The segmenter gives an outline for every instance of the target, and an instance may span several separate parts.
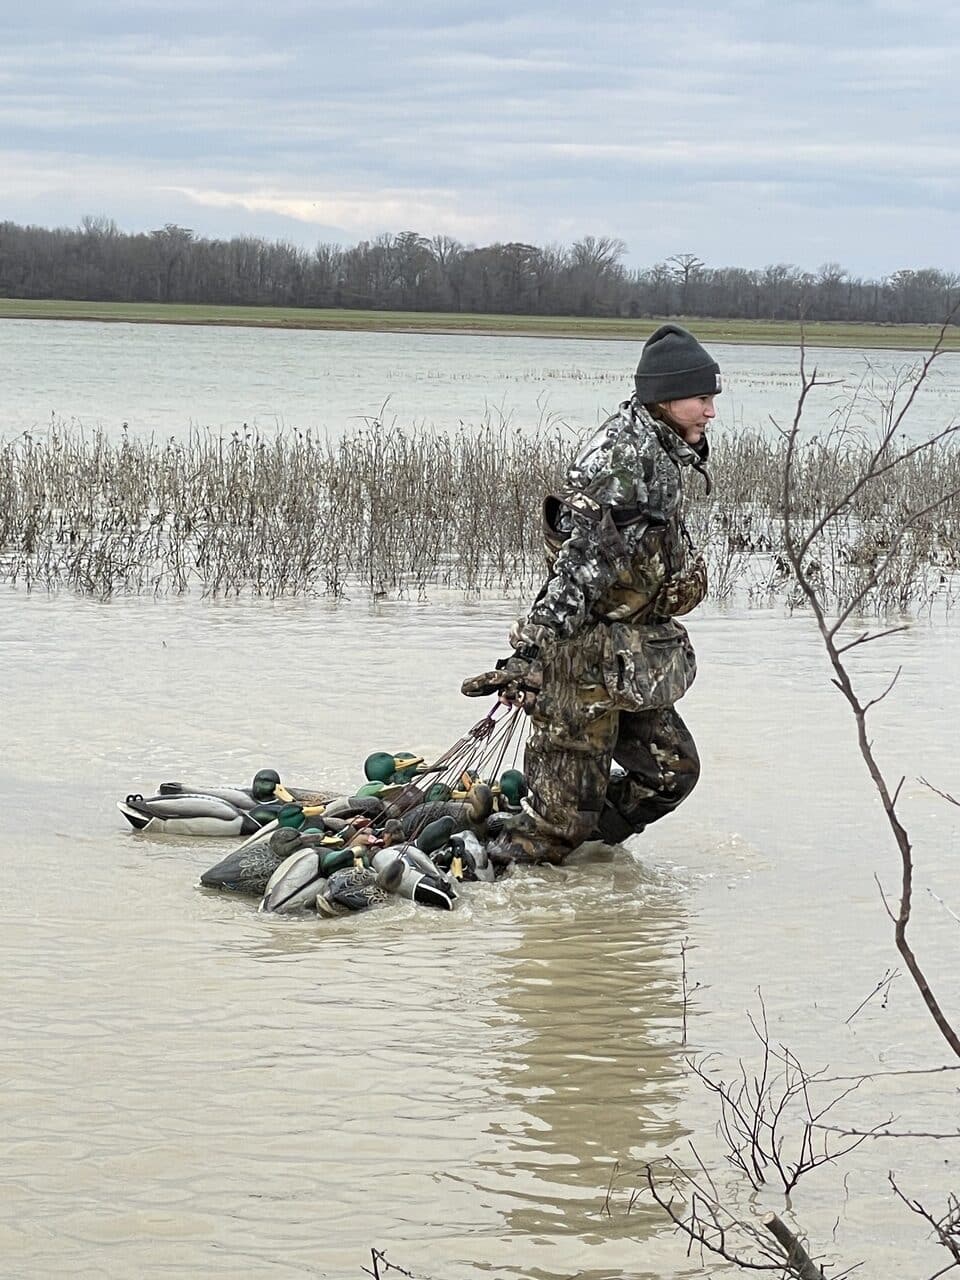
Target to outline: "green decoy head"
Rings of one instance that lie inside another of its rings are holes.
[[[415,844],[421,851],[429,855],[446,845],[456,823],[452,816],[444,816],[428,823],[416,837]]]
[[[295,804],[285,804],[277,810],[269,810],[269,819],[275,818],[280,828],[288,828],[300,830],[307,821],[322,812],[324,806],[307,806]],[[254,817],[258,814],[259,810],[254,810]]]
[[[373,753],[367,757],[364,763],[364,773],[369,782],[378,782],[382,784],[387,784],[393,780],[393,775],[396,769],[396,762],[394,756],[390,753],[381,751]]]
[[[385,784],[381,781],[371,781],[358,788],[354,793],[355,796],[362,797],[377,797],[384,789]]]
[[[303,807],[295,804],[286,804],[279,811],[276,816],[279,827],[286,827],[299,830],[303,825],[305,819]]]
[[[427,802],[434,802],[445,803],[451,799],[453,793],[451,789],[447,784],[441,783],[436,783],[431,786],[426,795]]]
[[[515,769],[505,770],[501,776],[499,782],[501,792],[511,806],[515,808],[519,807],[521,799],[526,795],[528,790],[526,780],[522,772]]]
[[[320,871],[323,876],[328,877],[336,871],[355,865],[353,851],[346,847],[338,849],[331,849],[320,856]]]
[[[251,787],[251,794],[254,800],[260,803],[274,799],[276,790],[280,783],[280,776],[274,769],[264,769],[257,772],[253,779]]]

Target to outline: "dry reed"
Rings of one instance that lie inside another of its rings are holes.
[[[0,442],[0,580],[34,589],[67,589],[93,595],[200,592],[212,596],[330,595],[424,596],[432,586],[525,596],[543,574],[539,495],[558,486],[576,442],[559,428],[528,433],[504,423],[443,434],[420,427],[407,432],[371,422],[339,440],[295,431],[269,436],[249,429],[224,437],[196,431],[184,442],[108,437],[55,423],[47,433]],[[798,603],[782,549],[781,490],[785,447],[780,439],[740,431],[714,442],[715,493],[706,498],[696,477],[688,485],[688,525],[709,556],[713,598]],[[838,601],[893,546],[907,516],[927,505],[933,493],[960,488],[960,451],[952,441],[908,459],[859,494],[810,550],[829,597]],[[960,502],[956,498],[910,526],[867,603],[873,612],[914,612],[953,600],[960,561]],[[843,432],[804,444],[795,465],[796,518],[812,522],[860,472],[872,446],[867,439]]]

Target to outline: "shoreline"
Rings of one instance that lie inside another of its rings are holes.
[[[547,338],[641,342],[660,324],[672,321],[693,329],[705,343],[799,347],[801,338],[800,322],[731,320],[695,317],[652,317],[640,319],[562,316],[526,316],[242,306],[213,306],[205,304],[117,303],[52,300],[0,299],[0,319],[286,329],[323,331]],[[804,340],[807,347],[871,349],[931,350],[940,332],[940,325],[884,325],[823,321],[804,325]],[[950,326],[941,349],[960,352],[960,327]]]

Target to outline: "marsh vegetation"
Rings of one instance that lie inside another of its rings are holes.
[[[30,589],[66,589],[95,596],[197,592],[207,596],[354,596],[423,598],[439,586],[466,593],[526,594],[543,572],[539,496],[557,488],[576,443],[573,432],[557,427],[532,436],[501,422],[446,435],[424,428],[399,431],[372,420],[337,440],[297,430],[267,435],[251,429],[225,436],[196,431],[185,441],[106,437],[73,424],[0,442],[0,579]],[[893,445],[898,463],[874,477],[817,533],[805,556],[828,601],[846,600],[867,577],[876,577],[862,603],[866,612],[916,611],[953,605],[960,582],[960,500],[956,496],[926,512],[934,494],[960,490],[960,451],[951,430],[931,446]],[[786,451],[785,437],[739,432],[713,441],[715,484],[710,496],[696,475],[688,484],[687,515],[691,535],[708,555],[714,600],[803,603],[783,547],[782,482]],[[871,436],[842,423],[827,434],[796,443],[792,462],[794,519],[811,528],[866,467],[876,448]]]

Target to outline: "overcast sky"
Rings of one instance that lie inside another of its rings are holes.
[[[73,226],[85,215],[112,217],[123,230],[145,230],[174,221],[211,237],[251,233],[312,246],[322,239],[348,244],[389,230],[451,235],[471,245],[507,240],[567,244],[586,234],[622,237],[632,266],[649,265],[677,252],[695,252],[713,266],[790,263],[809,269],[837,260],[854,274],[877,278],[907,266],[960,270],[960,6],[903,0],[694,0],[572,3],[366,0],[39,0],[0,5],[0,220]]]

